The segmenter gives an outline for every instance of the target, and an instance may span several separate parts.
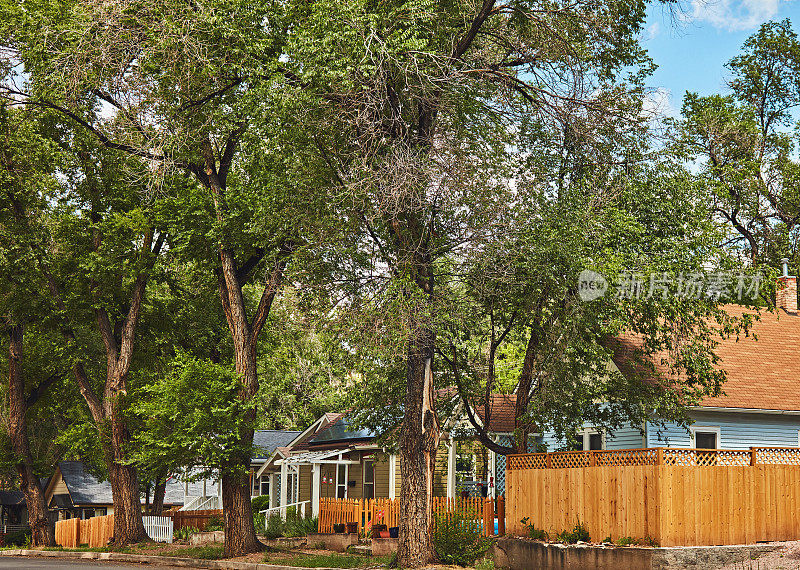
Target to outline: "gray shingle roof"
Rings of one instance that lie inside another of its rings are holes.
[[[265,460],[270,457],[277,447],[283,447],[288,445],[302,432],[298,431],[262,430],[256,430],[254,433],[254,446],[257,448],[253,455],[253,460]]]
[[[10,506],[24,504],[25,500],[22,492],[17,490],[0,490],[0,505]]]
[[[79,461],[62,461],[58,465],[65,483],[69,491],[73,504],[78,505],[105,505],[113,503],[111,484],[107,481],[100,482],[94,475],[87,472],[83,463]]]

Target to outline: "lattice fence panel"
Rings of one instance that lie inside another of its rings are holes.
[[[627,466],[650,465],[655,465],[658,461],[658,453],[656,449],[635,449],[633,450],[615,450],[595,451],[595,465],[602,465],[606,466],[619,465]]]
[[[587,467],[591,466],[591,454],[580,451],[574,452],[558,452],[551,454],[551,468],[564,468]]]
[[[800,448],[753,448],[751,452],[755,454],[755,462],[761,464],[773,464],[800,465]]]

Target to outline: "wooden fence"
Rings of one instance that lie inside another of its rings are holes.
[[[172,518],[168,516],[143,516],[142,518],[144,527],[148,537],[157,542],[165,542],[169,544],[173,543],[173,536],[174,524]]]
[[[196,528],[202,531],[206,529],[211,521],[215,519],[222,521],[223,517],[223,510],[190,510],[188,511],[176,511],[164,514],[172,519],[175,531],[185,527],[191,527]]]
[[[535,526],[551,533],[571,529],[579,521],[585,524],[593,540],[650,537],[663,546],[736,544],[775,540],[795,540],[800,538],[800,448],[752,448],[748,450],[705,450],[656,448],[645,449],[516,455],[508,457],[506,478],[507,516],[510,534],[524,535],[526,530],[520,519],[527,517]]]
[[[55,522],[55,538],[57,544],[66,548],[75,548],[85,543],[91,548],[97,548],[106,546],[113,535],[114,514],[95,517],[85,520],[75,518]]]
[[[389,528],[399,526],[400,512],[400,499],[347,499],[321,498],[318,531],[322,533],[333,533],[333,524],[357,523],[358,533],[363,535],[375,524],[385,524]],[[451,499],[440,497],[432,497],[432,507],[435,515],[442,516],[456,512],[479,523],[485,537],[505,533],[505,504],[503,496],[496,501],[490,498],[465,498]],[[497,517],[497,530],[495,523]]]

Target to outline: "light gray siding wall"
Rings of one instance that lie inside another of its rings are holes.
[[[800,429],[800,416],[730,412],[692,412],[691,416],[695,420],[694,427],[720,427],[720,449],[744,449],[754,446],[798,446],[798,433]],[[670,422],[664,428],[649,423],[647,430],[648,447],[670,446],[675,447],[689,447],[691,439],[688,430]]]

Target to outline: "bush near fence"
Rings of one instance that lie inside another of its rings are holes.
[[[390,528],[399,526],[400,512],[400,499],[347,499],[321,498],[318,528],[319,533],[333,533],[333,524],[357,523],[359,534],[365,534],[374,524],[384,524]],[[434,515],[445,516],[449,513],[457,512],[466,518],[480,522],[484,536],[495,536],[495,516],[498,521],[498,535],[505,534],[505,504],[503,496],[496,501],[491,498],[462,498],[452,499],[441,497],[432,497],[432,506]]]

